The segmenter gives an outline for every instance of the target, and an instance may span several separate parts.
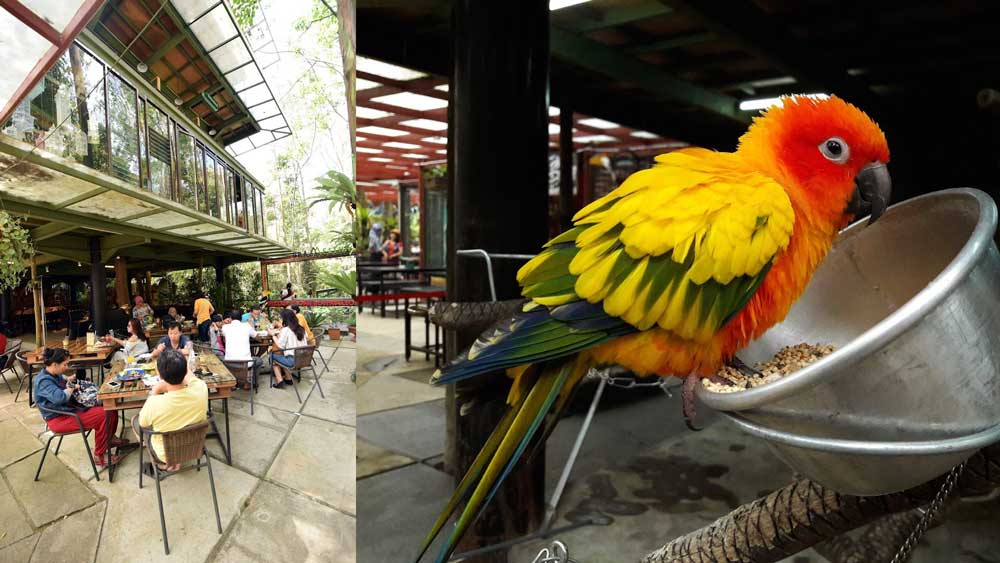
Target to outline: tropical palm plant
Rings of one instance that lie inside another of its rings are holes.
[[[310,202],[310,207],[322,202],[327,202],[331,213],[339,204],[354,218],[356,210],[361,204],[355,183],[349,177],[342,173],[331,169],[323,176],[316,179],[319,185],[313,188],[321,194]]]
[[[340,272],[321,272],[317,279],[320,285],[324,288],[334,289],[342,294],[353,298],[357,293],[357,278],[355,269],[351,269]]]

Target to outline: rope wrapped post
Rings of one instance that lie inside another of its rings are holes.
[[[798,480],[762,498],[741,506],[709,525],[678,538],[644,557],[642,563],[766,563],[775,562],[852,530],[896,514],[910,511],[934,501],[949,479],[955,479],[952,473],[899,493],[870,497],[842,495],[806,479]],[[1000,487],[1000,444],[995,444],[979,451],[966,462],[964,469],[955,481],[955,492],[962,496],[982,496]],[[900,546],[892,545],[892,553]],[[870,552],[866,561],[872,561]]]

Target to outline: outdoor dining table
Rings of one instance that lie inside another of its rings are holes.
[[[211,401],[222,400],[226,427],[226,434],[224,442],[214,419],[211,419],[212,431],[209,436],[217,438],[229,464],[231,465],[231,442],[228,406],[228,400],[237,383],[236,379],[220,359],[213,353],[197,355],[197,367],[212,372],[212,376],[199,376],[206,384],[209,394],[209,413],[211,413]],[[134,409],[141,409],[149,395],[150,388],[141,380],[123,382],[118,386],[113,388],[110,384],[124,368],[124,362],[119,360],[114,362],[98,392],[97,399],[101,401],[106,414],[106,423],[110,425],[110,412],[115,411],[124,411]],[[113,448],[109,447],[107,451],[108,459],[108,481],[113,482],[114,468],[111,462]],[[155,367],[151,372],[156,373]]]
[[[69,361],[72,368],[81,364],[93,364],[99,368],[98,380],[104,376],[104,365],[119,347],[117,343],[112,342],[111,344],[98,346],[87,346],[86,338],[78,338],[70,341],[68,345],[64,346],[60,343],[51,345],[48,347],[64,347],[70,354]],[[43,366],[44,347],[26,353],[25,356],[30,368],[28,375],[28,396],[29,406],[34,406],[32,383],[31,379],[37,368]]]
[[[409,268],[393,265],[386,265],[384,266],[359,266],[358,269],[359,274],[364,273],[372,275],[375,279],[371,281],[377,281],[378,293],[383,296],[386,285],[386,275],[398,273],[403,275],[404,279],[406,275],[415,274],[442,275],[446,274],[446,268],[442,267],[421,267]],[[383,298],[380,305],[380,313],[381,317],[385,317],[386,310],[385,301]]]

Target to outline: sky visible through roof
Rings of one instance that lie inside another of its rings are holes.
[[[319,31],[315,25],[305,32],[295,29],[295,23],[302,18],[311,18],[313,2],[283,2],[279,0],[262,0],[255,21],[259,23],[264,17],[274,45],[262,45],[254,40],[255,57],[259,60],[266,56],[278,56],[280,60],[261,69],[292,129],[294,135],[236,157],[242,164],[265,184],[269,194],[274,194],[281,188],[275,172],[278,156],[296,139],[304,140],[312,149],[301,174],[306,187],[306,198],[310,199],[316,195],[313,189],[316,179],[330,170],[338,170],[353,178],[353,169],[345,88],[342,76],[342,61],[339,51],[322,63],[308,60],[295,52],[297,48],[315,41]],[[306,108],[297,103],[297,93],[302,84],[302,77],[308,72],[316,72],[329,85],[328,108],[333,126],[332,134],[325,134],[310,124]],[[316,226],[324,225],[329,217],[326,204],[312,206],[310,213],[310,224]]]

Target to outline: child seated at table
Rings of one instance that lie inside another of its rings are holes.
[[[149,396],[138,415],[132,418],[132,429],[141,440],[141,429],[150,429],[157,432],[167,432],[180,429],[205,420],[208,407],[208,389],[205,383],[188,370],[186,358],[178,350],[166,350],[157,357],[157,370],[161,380],[152,387]],[[162,437],[153,436],[149,446],[153,449],[159,459],[165,460]],[[164,471],[171,472],[181,469],[179,464],[158,467]],[[147,463],[143,470],[152,475],[152,466]]]

